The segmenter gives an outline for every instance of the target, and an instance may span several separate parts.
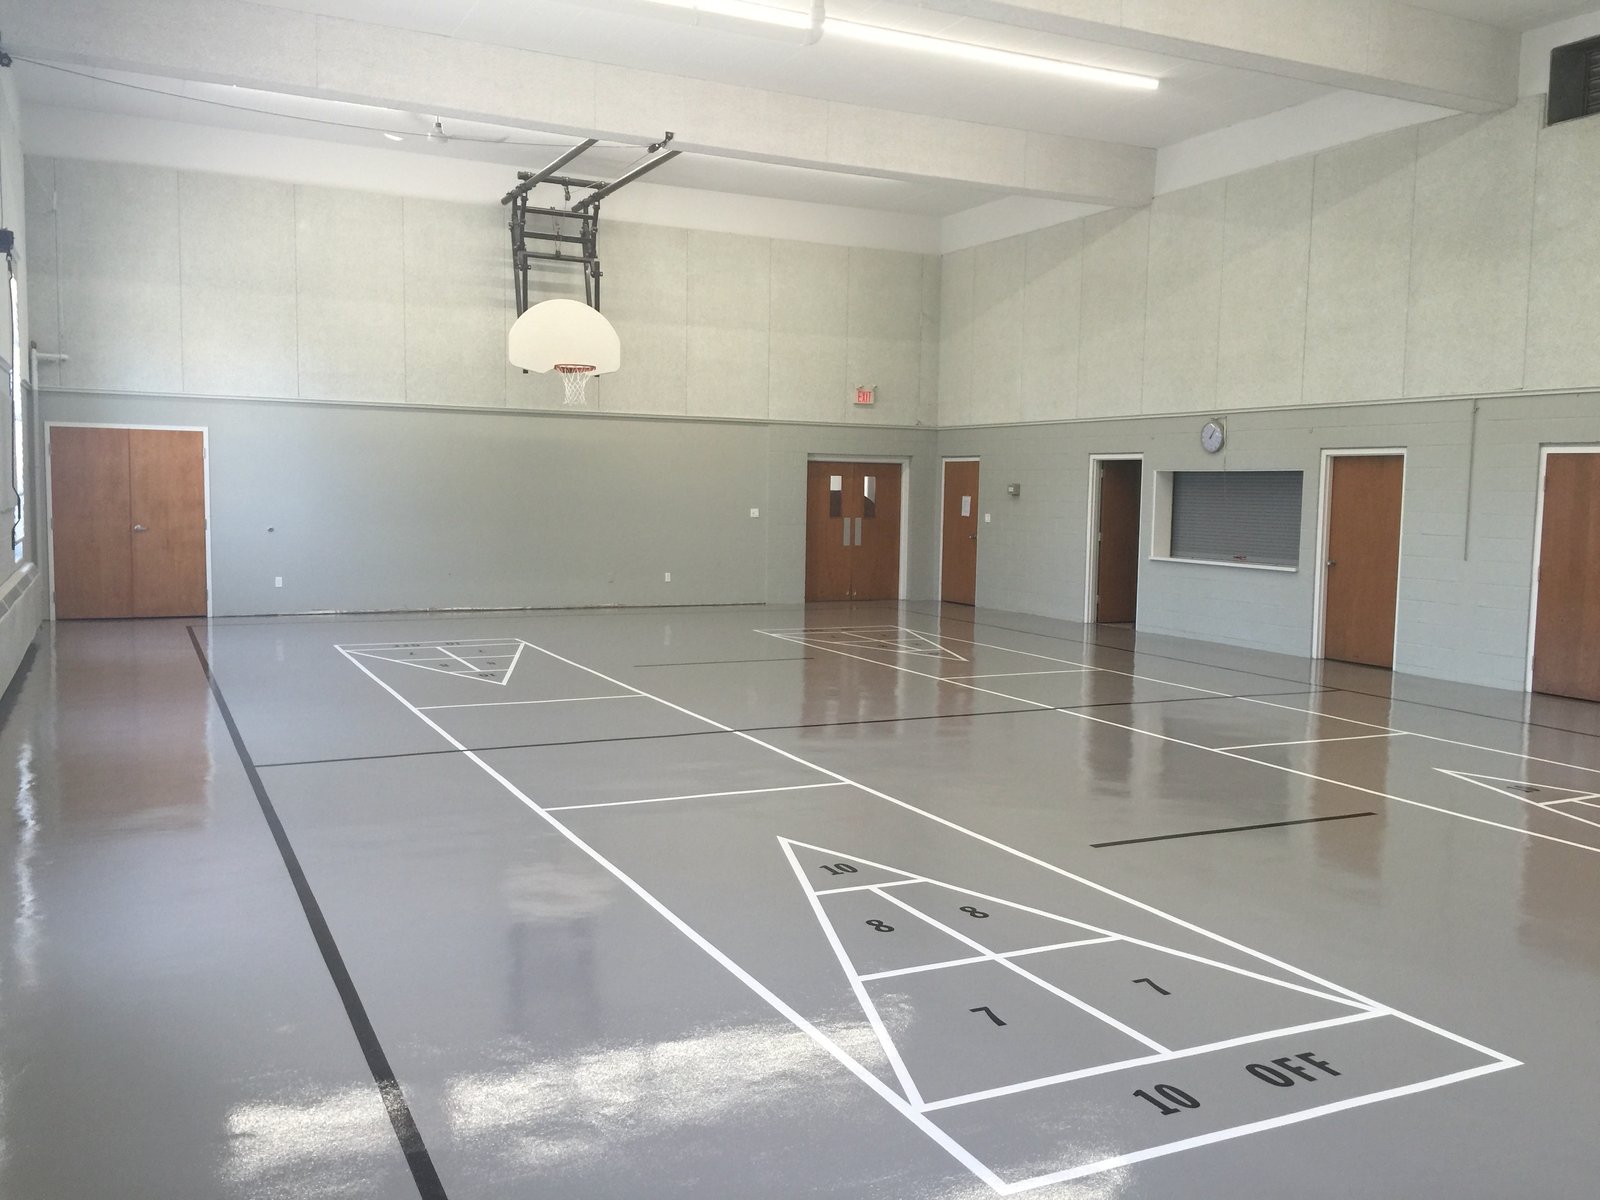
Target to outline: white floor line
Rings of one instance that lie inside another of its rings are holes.
[[[971,680],[1028,676],[1056,675],[1074,673],[1088,673],[1091,668],[1081,667],[1048,670],[1008,672],[960,676],[943,676],[951,680]]]
[[[961,887],[931,878],[920,877],[906,882],[920,882],[979,900],[1031,914],[1100,935],[1106,940],[1119,940],[1148,949],[1202,964],[1338,1004],[1369,1009],[1376,1006],[1374,1002],[1338,985],[1326,984],[1327,990],[1320,990],[1291,982],[1197,954],[1113,931],[990,894]],[[896,868],[853,854],[853,861],[887,871],[896,871]],[[1315,979],[1303,972],[1246,948],[1251,955],[1284,967],[1293,973]],[[1226,939],[1195,926],[1210,938],[1226,943]],[[871,890],[875,887],[892,885],[878,884],[851,890]],[[1167,918],[1183,925],[1178,918]],[[1120,899],[1128,899],[1113,892]]]
[[[1162,1063],[1273,1039],[1332,1028],[1391,1015],[1378,1008],[1315,1022],[1245,1035],[1236,1038],[1080,1069],[938,1100],[923,1105],[924,1113],[963,1106],[1005,1096],[1143,1066]]]
[[[1595,801],[1600,799],[1600,794],[1578,796],[1543,802],[1541,806],[1550,807],[1566,804],[1579,804],[1589,807],[1597,807]]]
[[[528,807],[631,889],[676,928],[803,1032],[996,1192],[1004,1195],[1043,1185],[1035,1180],[1006,1185],[995,1173],[835,1043],[637,883],[532,800],[473,751],[464,746],[348,653],[347,658]],[[1370,1008],[1385,1008],[1368,997],[1078,874],[812,762],[746,732],[739,731],[524,640],[527,647],[715,727],[991,847],[1202,936],[1301,979],[1346,996]],[[1470,1039],[1394,1009],[1387,1009],[1392,1015],[1495,1060],[1484,1067],[1429,1082],[1328,1106],[1328,1111],[1354,1107],[1515,1066],[1521,1062]],[[1307,1118],[1305,1113],[1222,1132],[1194,1142],[1217,1141]],[[1094,1170],[1109,1170],[1124,1162],[1171,1152],[1167,1147],[1109,1160]],[[1079,1167],[1073,1177],[1094,1172]]]
[[[1126,730],[1171,743],[1228,757],[1240,762],[1251,763],[1261,767],[1341,787],[1372,796],[1442,814],[1454,818],[1572,847],[1594,853],[1600,853],[1600,846],[1589,845],[1459,812],[1439,806],[1386,793],[1357,784],[1318,775],[1286,766],[1211,747],[1113,721],[1076,710],[1061,709],[1061,714]]]
[[[784,839],[779,838],[780,845],[801,887],[805,893],[823,933],[847,978],[867,1021],[875,1033],[908,1101],[916,1107],[922,1103],[919,1091],[889,1033],[875,1004],[863,984],[861,978],[839,936],[793,852],[792,846]]]
[[[831,895],[850,892],[873,890],[880,887],[894,887],[917,883],[928,882],[919,878],[906,878],[908,879],[895,880],[874,884],[867,884],[821,889],[815,889],[818,895]]]
[[[1051,656],[1035,652],[1019,650],[1009,647],[941,634],[942,638],[977,647],[999,650],[1044,660],[1081,666],[1090,671],[1121,676],[1146,682],[1156,683],[1211,695],[1220,698],[1234,698],[1231,693],[1156,678],[1139,674]],[[1248,672],[1230,672],[1234,674],[1251,674]],[[1209,668],[1217,670],[1228,670],[1225,668]]]
[[[419,706],[420,711],[430,711],[477,707],[503,707],[625,699],[636,700],[642,698],[633,694],[609,694],[604,695],[509,701],[493,701]]]
[[[992,958],[1007,959],[1123,940],[1115,935],[1035,947],[995,954],[985,954],[964,958],[875,972],[861,976],[864,981],[868,981],[926,972],[988,961]]]
[[[1483,1066],[1380,1092],[1367,1094],[1301,1111],[1113,1157],[1066,1170],[1001,1185],[1001,1195],[1012,1195],[1092,1175],[1175,1153],[1298,1123],[1369,1104],[1411,1095],[1461,1082],[1519,1065],[1515,1062],[1494,1062]]]
[[[1259,697],[1240,696],[1235,698],[1245,702],[1327,717],[1348,723],[1395,733],[1405,733],[1409,736],[1474,750],[1514,757],[1528,761],[1569,768],[1591,774],[1600,774],[1600,768],[1581,765],[1532,755],[1521,752],[1485,746],[1412,730],[1401,730],[1381,724],[1274,701]],[[1503,720],[1485,716],[1484,720]]]
[[[847,786],[835,781],[822,783],[764,788],[757,788],[718,792],[586,804],[546,806],[546,811],[555,812],[620,807],[681,801],[765,794]]]
[[[802,1032],[967,1169],[998,1193],[1004,1193],[1005,1185],[996,1174],[874,1074],[849,1055],[806,1018],[740,966],[631,877],[529,797],[473,750],[471,751],[348,652],[347,659],[517,799],[647,904],[672,926]],[[611,678],[613,685],[629,686]],[[532,648],[550,654],[529,643]]]
[[[457,655],[452,654],[449,650],[443,647],[436,647],[445,650],[446,655],[468,667],[474,669],[472,664],[465,659]]]
[[[944,933],[970,946],[989,959],[1133,1039],[1160,1053],[1170,1053],[1169,1048],[1079,997],[1035,975],[966,935],[899,899],[879,890],[878,895]]]
[[[1252,749],[1296,746],[1360,740],[1368,740],[1409,736],[1399,731],[1383,733],[1377,733],[1326,738],[1318,738],[1279,742],[1250,744],[1219,747],[1220,750],[1233,751]]]
[[[1494,783],[1519,783],[1526,782],[1492,777],[1479,777],[1445,768],[1435,767],[1434,770],[1462,782],[1472,784],[1500,796],[1592,826],[1600,827],[1600,822],[1578,814],[1555,808],[1555,805],[1574,802],[1585,803],[1597,797],[1593,795],[1582,795],[1554,801],[1541,801],[1496,787]],[[1541,785],[1526,784],[1537,787]]]
[[[407,641],[376,643],[341,643],[336,645],[335,649],[359,653],[363,651],[378,650],[425,649],[443,649],[448,646],[467,647],[494,645],[514,646],[522,643],[520,638],[514,637],[471,639],[452,639],[442,643],[436,642]]]

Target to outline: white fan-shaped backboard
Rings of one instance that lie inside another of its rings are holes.
[[[620,340],[612,324],[597,310],[582,302],[566,299],[551,299],[532,306],[517,319],[508,335],[508,358],[513,365],[543,374],[560,365],[582,365],[594,367],[594,374],[615,373],[621,366]]]

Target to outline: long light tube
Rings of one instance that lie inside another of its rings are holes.
[[[874,45],[940,55],[992,66],[1043,73],[1072,79],[1135,89],[1153,91],[1160,87],[1158,78],[1107,68],[1098,67],[942,38],[827,18],[822,25],[823,33]]]
[[[821,20],[819,34],[895,49],[934,54],[990,66],[1047,74],[1068,79],[1154,92],[1161,84],[1156,77],[991,47],[977,44],[826,17]],[[648,0],[652,3],[714,16],[745,20],[797,30],[813,29],[813,14],[753,0]]]

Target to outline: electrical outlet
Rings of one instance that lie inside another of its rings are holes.
[[[760,514],[759,508],[753,508],[750,509],[750,518],[758,518]]]
[[[670,583],[672,579],[671,572],[665,572],[664,577],[665,582]]]
[[[274,586],[277,588],[283,588],[283,577],[278,576],[275,577]]]
[[[984,519],[985,523],[992,523],[992,514],[984,513]]]

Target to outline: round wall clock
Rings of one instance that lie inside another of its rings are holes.
[[[1201,446],[1206,452],[1215,454],[1221,450],[1225,441],[1225,429],[1223,423],[1219,420],[1211,420],[1206,423],[1201,430],[1200,437]]]

